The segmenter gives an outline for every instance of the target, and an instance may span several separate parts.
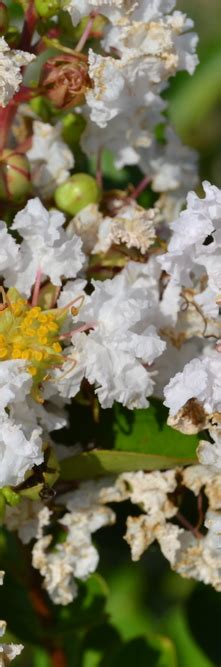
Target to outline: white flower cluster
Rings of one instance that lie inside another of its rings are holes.
[[[88,482],[76,491],[59,498],[59,502],[63,502],[68,510],[58,522],[65,532],[65,539],[56,543],[56,548],[49,550],[53,539],[51,534],[44,535],[44,528],[49,525],[51,512],[45,507],[39,513],[39,526],[36,534],[37,538],[32,551],[32,561],[33,567],[39,570],[44,579],[44,586],[55,604],[68,605],[77,596],[77,580],[86,580],[97,568],[99,557],[97,550],[92,543],[92,534],[103,526],[114,524],[115,516],[113,510],[100,504],[99,497],[103,482],[99,483]]]
[[[221,591],[220,571],[221,563],[221,495],[220,491],[221,475],[209,467],[202,468],[201,464],[184,469],[161,472],[144,473],[142,472],[121,474],[112,487],[104,488],[101,494],[102,502],[120,502],[128,499],[142,509],[143,513],[137,517],[128,517],[127,522],[126,540],[130,546],[133,560],[138,560],[142,554],[155,540],[159,543],[162,553],[168,560],[175,571],[188,578],[193,578],[208,584],[212,584],[216,590]],[[183,518],[176,504],[176,494],[172,493],[180,486],[190,490],[197,499],[203,489],[207,498],[208,508],[204,517],[204,526],[209,530],[201,532],[202,521],[199,529],[190,525],[187,531],[185,517],[183,524],[185,528],[181,527]]]
[[[36,517],[34,526],[32,512],[28,501],[24,499],[16,508],[8,508],[5,520],[9,530],[17,530],[23,542],[27,544],[30,540],[35,539],[32,551],[32,564],[42,574],[44,587],[55,604],[67,605],[77,596],[77,580],[85,581],[96,569],[99,559],[97,550],[92,543],[92,534],[104,526],[111,525],[115,522],[115,513],[106,505],[129,500],[143,511],[139,516],[129,516],[127,520],[126,540],[130,546],[133,560],[139,560],[144,551],[157,541],[165,558],[170,562],[172,569],[188,578],[193,578],[208,584],[212,584],[216,590],[221,591],[220,571],[221,563],[220,549],[221,545],[221,474],[210,467],[197,465],[183,469],[176,469],[163,472],[158,471],[150,472],[124,473],[114,480],[107,478],[100,481],[82,483],[78,490],[66,494],[58,498],[59,506],[64,505],[64,514],[58,521],[60,527],[64,528],[66,535],[50,548],[53,539],[50,523],[53,519],[51,511],[39,503],[35,506]],[[189,489],[197,500],[203,492],[207,498],[208,508],[200,518],[197,527],[192,526],[179,511],[177,504],[177,491],[184,493]]]
[[[197,64],[196,37],[192,30],[192,22],[174,8],[175,0],[63,0],[62,5],[70,14],[74,27],[87,15],[90,26],[98,13],[102,15],[103,36],[98,51],[88,50],[90,86],[84,87],[84,102],[76,110],[87,122],[81,137],[81,147],[88,157],[97,155],[97,182],[100,176],[103,148],[111,150],[117,168],[138,164],[144,175],[143,184],[151,183],[152,191],[161,194],[154,207],[145,210],[136,201],[140,188],[105,193],[99,206],[100,192],[85,208],[81,207],[81,191],[72,208],[78,212],[71,221],[55,208],[50,208],[55,189],[66,181],[79,156],[77,150],[75,158],[64,140],[62,120],[53,125],[42,121],[27,107],[32,124],[32,139],[25,135],[23,146],[30,164],[33,191],[40,196],[29,200],[23,210],[18,211],[9,229],[4,222],[0,222],[0,462],[0,487],[26,484],[36,471],[52,445],[49,433],[68,424],[64,407],[84,388],[96,396],[102,408],[111,408],[115,401],[130,409],[148,407],[150,395],[163,396],[170,411],[168,423],[185,434],[209,430],[208,440],[201,440],[198,449],[200,465],[184,470],[126,473],[114,481],[85,483],[71,493],[58,497],[64,508],[56,507],[61,541],[53,533],[53,510],[38,501],[22,500],[18,506],[6,509],[5,521],[10,530],[16,530],[25,544],[34,539],[32,562],[44,578],[44,585],[54,603],[67,604],[77,595],[77,581],[86,579],[97,567],[98,553],[92,542],[92,534],[101,527],[113,523],[115,516],[106,503],[128,500],[142,508],[141,516],[128,518],[126,537],[135,561],[156,540],[176,572],[213,584],[219,591],[221,560],[218,547],[221,522],[220,470],[221,466],[221,340],[220,322],[221,294],[221,190],[205,182],[203,198],[192,192],[188,195],[187,207],[169,227],[166,223],[181,206],[186,192],[196,184],[196,155],[184,146],[166,122],[162,96],[170,77],[181,69],[193,73]],[[11,51],[5,40],[0,38],[0,104],[5,106],[18,89],[22,79],[20,68],[32,60],[33,55]],[[197,497],[204,491],[208,501],[208,508],[199,527],[190,526],[176,505],[176,491],[181,485]],[[66,85],[77,86],[77,81],[69,80],[72,53],[68,48],[60,69]],[[40,198],[49,202],[48,210],[43,205]]]
[[[40,464],[43,458],[42,447],[43,438],[48,440],[48,431],[61,428],[67,421],[60,407],[79,391],[83,377],[93,386],[102,406],[110,407],[115,400],[130,408],[148,406],[147,397],[153,393],[155,374],[152,370],[152,363],[164,352],[166,344],[158,334],[159,327],[168,324],[172,326],[173,314],[169,314],[167,302],[167,290],[160,301],[159,284],[160,266],[154,257],[147,263],[131,262],[113,279],[91,282],[92,291],[90,296],[85,292],[86,280],[74,279],[86,264],[86,257],[82,250],[82,242],[78,234],[69,234],[63,229],[64,215],[54,209],[48,212],[37,198],[29,201],[24,210],[17,213],[11,229],[19,233],[21,240],[20,244],[16,242],[6,228],[6,224],[1,223],[2,245],[0,255],[0,272],[9,290],[0,313],[0,358],[1,456],[2,460],[0,484],[20,484],[28,470],[35,464]],[[142,243],[148,246],[154,236],[153,220],[154,213],[144,213],[140,207],[132,205],[122,209],[122,225],[130,227],[130,222],[125,215],[132,213],[134,224],[141,224]],[[39,292],[48,278],[54,286],[58,309],[44,312],[34,303],[36,284]],[[62,289],[63,278],[72,278]],[[14,463],[12,448],[19,452]],[[75,302],[77,306],[71,316],[71,306]],[[38,401],[47,400],[47,409]],[[26,300],[33,291],[31,304]],[[56,319],[61,313],[61,325]]]
[[[221,407],[220,360],[220,303],[221,281],[220,264],[221,242],[221,190],[205,181],[203,185],[205,196],[201,198],[192,191],[188,196],[186,210],[182,211],[178,219],[171,226],[172,233],[167,252],[160,259],[161,267],[170,275],[170,284],[179,291],[180,305],[180,312],[178,312],[176,339],[191,339],[195,341],[187,364],[169,382],[164,391],[166,406],[170,408],[169,423],[185,433],[198,432],[208,427],[212,441],[201,440],[198,451],[199,459],[202,464],[211,465],[221,468],[221,438],[220,419]],[[201,348],[197,353],[196,340],[201,340]]]
[[[94,254],[105,253],[114,245],[124,244],[129,248],[136,248],[140,250],[141,254],[145,254],[154,241],[156,236],[156,224],[160,215],[157,209],[144,209],[136,203],[136,201],[131,200],[130,202],[120,205],[116,200],[117,214],[113,217],[107,216],[103,216],[96,204],[89,205],[80,211],[68,225],[67,231],[70,238],[74,232],[81,237],[83,244],[83,248],[85,252]]]
[[[106,24],[102,44],[105,55],[89,50],[89,73],[93,86],[86,94],[85,117],[88,123],[82,138],[82,147],[88,156],[97,155],[105,147],[111,150],[117,167],[121,167],[125,165],[140,164],[142,170],[151,179],[153,189],[157,192],[175,193],[177,198],[182,200],[191,185],[197,181],[196,170],[196,158],[194,152],[182,146],[172,129],[167,129],[163,144],[156,140],[155,129],[158,124],[165,122],[164,113],[166,104],[161,95],[167,85],[167,80],[178,71],[184,69],[193,74],[198,61],[195,51],[198,37],[192,32],[193,22],[179,11],[171,12],[175,5],[175,1],[148,0],[148,2],[120,1],[109,2],[66,0],[64,6],[68,10],[75,26],[83,17],[97,13],[103,14],[108,20]]]

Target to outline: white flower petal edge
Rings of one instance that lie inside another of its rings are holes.
[[[21,67],[27,65],[34,60],[36,56],[33,54],[21,51],[11,50],[4,38],[5,37],[0,37],[0,106],[5,107],[13,96],[18,90],[22,82]]]
[[[35,199],[29,200],[25,208],[16,215],[11,229],[18,231],[23,240],[20,246],[18,259],[19,263],[18,270],[11,269],[7,271],[7,284],[14,285],[19,291],[28,296],[35,281],[37,272],[41,272],[43,278],[47,276],[55,286],[60,286],[62,276],[74,278],[82,267],[85,261],[85,256],[82,251],[82,240],[76,235],[69,240],[63,226],[65,219],[62,213],[54,209],[48,212],[39,199]]]

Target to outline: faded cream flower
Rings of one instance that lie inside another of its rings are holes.
[[[11,50],[3,36],[0,39],[0,106],[5,107],[13,96],[18,90],[22,81],[21,67],[28,65],[36,56],[33,54],[20,51]]]

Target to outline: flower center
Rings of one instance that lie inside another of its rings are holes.
[[[7,294],[7,296],[3,295],[3,303],[0,307],[0,360],[17,359],[23,359],[28,361],[27,369],[33,377],[33,388],[32,395],[36,400],[41,401],[39,391],[41,382],[47,378],[47,373],[50,368],[63,363],[62,348],[58,340],[59,331],[66,315],[58,309],[50,311],[43,311],[41,306],[31,307],[26,300],[22,298],[14,288],[10,288]]]

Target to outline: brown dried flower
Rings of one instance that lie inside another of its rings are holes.
[[[84,99],[85,92],[91,84],[89,79],[87,57],[83,54],[74,53],[72,54],[61,54],[48,60],[43,69],[42,84],[45,90],[44,91],[49,99],[59,108],[67,109],[82,103]]]

